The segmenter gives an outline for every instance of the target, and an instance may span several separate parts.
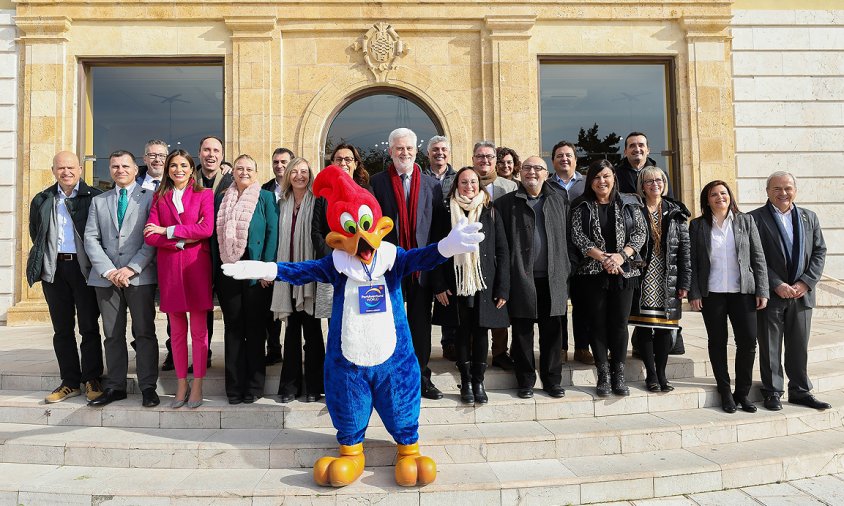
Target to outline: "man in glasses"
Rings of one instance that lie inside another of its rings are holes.
[[[168,153],[168,147],[165,141],[158,139],[152,139],[147,142],[144,147],[144,154],[143,158],[146,170],[145,174],[139,175],[136,181],[142,188],[154,191],[157,191],[163,177],[165,169],[165,163]]]
[[[534,324],[538,324],[540,357],[539,374],[543,389],[552,398],[562,398],[566,393],[561,385],[562,375],[562,317],[566,312],[567,291],[566,284],[570,271],[567,242],[567,220],[569,205],[563,193],[546,184],[548,173],[546,163],[538,156],[531,156],[524,161],[520,169],[521,184],[516,191],[509,193],[495,201],[495,208],[501,215],[511,251],[511,285],[508,305],[513,335],[511,355],[514,359],[519,398],[531,398],[534,394],[533,389],[536,379],[534,352]]]
[[[506,179],[497,177],[496,164],[497,160],[496,147],[493,142],[484,140],[476,143],[473,150],[473,167],[479,178],[481,186],[487,191],[493,201],[506,194],[516,190],[518,183]]]

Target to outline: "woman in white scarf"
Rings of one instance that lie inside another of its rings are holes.
[[[432,277],[433,288],[436,295],[433,322],[439,325],[449,325],[458,327],[456,343],[458,359],[457,367],[461,375],[461,401],[468,404],[483,404],[489,401],[483,383],[489,346],[488,329],[509,327],[509,319],[505,304],[509,296],[510,256],[502,221],[490,203],[489,195],[482,189],[477,175],[471,167],[465,167],[457,173],[449,195],[450,226],[454,226],[464,216],[470,223],[481,222],[485,236],[477,253],[457,255],[436,269]]]
[[[325,352],[321,322],[315,315],[315,306],[317,302],[317,284],[312,282],[298,287],[285,282],[275,281],[271,309],[278,319],[287,319],[283,350],[283,359],[278,392],[281,403],[287,403],[304,393],[306,402],[316,402],[323,394],[323,368]],[[288,165],[282,181],[279,204],[279,236],[277,262],[297,262],[315,259],[311,231],[314,197],[311,190],[314,178],[309,162],[302,158],[294,158]],[[302,347],[304,337],[304,370],[303,374]]]

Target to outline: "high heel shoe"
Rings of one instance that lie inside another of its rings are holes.
[[[201,399],[197,401],[189,401],[186,403],[187,407],[191,409],[195,409],[202,405],[203,403],[203,399]]]
[[[183,398],[179,399],[174,398],[170,404],[170,408],[176,409],[181,407],[188,403],[188,399],[190,395],[190,385],[188,388]]]

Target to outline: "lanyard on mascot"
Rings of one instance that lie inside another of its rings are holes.
[[[374,252],[372,264],[370,268],[363,262],[361,262],[363,268],[370,282],[370,288],[372,285],[372,273],[374,270],[375,265],[377,261],[377,251]]]

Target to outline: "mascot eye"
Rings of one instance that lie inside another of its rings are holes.
[[[342,229],[350,234],[355,234],[357,229],[357,225],[349,212],[343,212],[340,217],[340,222]]]
[[[373,214],[370,208],[366,205],[362,205],[359,209],[358,214],[359,217],[358,224],[362,230],[368,231],[373,224]]]

